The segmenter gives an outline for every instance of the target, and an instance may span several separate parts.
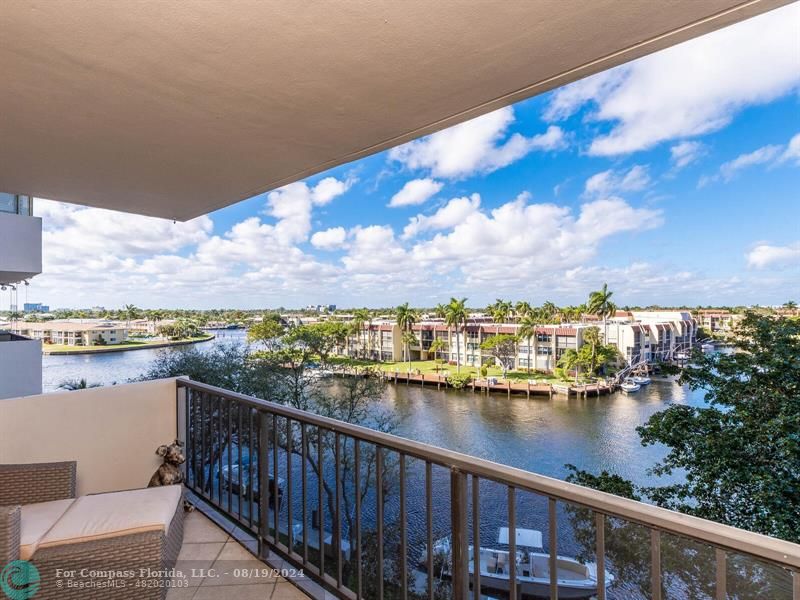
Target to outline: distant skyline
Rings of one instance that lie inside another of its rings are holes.
[[[141,308],[296,307],[319,303],[343,306],[388,306],[406,302],[429,307],[455,296],[467,296],[475,307],[499,298],[575,305],[607,281],[620,305],[776,304],[800,299],[800,55],[797,41],[800,4],[795,3],[451,128],[184,223],[179,223],[36,199],[34,212],[44,218],[44,269],[18,297],[18,304],[37,301],[55,307],[135,304]],[[8,292],[1,292],[0,310],[8,308]]]

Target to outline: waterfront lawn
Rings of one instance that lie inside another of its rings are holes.
[[[409,368],[409,363],[404,361],[388,362],[376,362],[367,360],[342,357],[333,357],[328,360],[332,365],[351,367],[373,367],[388,373],[406,373]],[[456,373],[457,369],[455,365],[443,364],[430,360],[428,361],[410,361],[410,368],[412,372],[420,372],[424,374],[446,373]],[[560,379],[551,374],[546,374],[539,372],[533,372],[529,373],[524,370],[507,372],[507,379],[523,382],[533,380],[549,383],[561,383]],[[469,373],[476,377],[480,377],[479,371],[477,367],[462,365],[460,369],[461,373]],[[488,367],[488,376],[502,378],[502,370],[498,367]]]

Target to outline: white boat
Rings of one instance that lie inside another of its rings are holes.
[[[542,533],[536,530],[516,528],[515,578],[518,592],[526,596],[550,597],[550,555],[542,551]],[[558,597],[565,599],[580,599],[597,596],[597,568],[595,563],[583,563],[572,557],[556,555]],[[482,590],[509,591],[510,579],[509,551],[498,549],[479,547],[478,571]],[[451,553],[450,538],[444,538],[434,543],[434,552],[443,558],[444,569],[441,574],[448,577],[447,567]],[[468,551],[469,560],[468,569],[471,584],[475,579],[474,546],[469,546]],[[501,527],[498,536],[498,544],[507,546],[509,531],[507,527]],[[614,580],[613,575],[605,571],[605,586],[609,587]]]
[[[688,360],[689,356],[689,354],[685,352],[676,352],[673,357],[677,360]]]
[[[715,349],[715,344],[706,342],[701,344],[701,350],[706,353],[709,352],[713,352]]]
[[[630,378],[633,382],[641,386],[644,385],[649,385],[652,381],[649,377],[645,376],[634,376]]]
[[[641,389],[641,385],[637,383],[631,378],[626,378],[620,386],[621,390],[626,393],[633,393],[638,391]]]

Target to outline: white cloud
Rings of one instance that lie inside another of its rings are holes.
[[[331,250],[339,248],[344,245],[346,237],[346,230],[342,227],[334,227],[326,230],[317,232],[312,235],[310,242],[315,247],[326,250]]]
[[[626,192],[641,191],[649,185],[650,179],[647,166],[635,165],[628,170],[607,170],[596,174],[587,179],[585,184],[584,195],[588,197],[595,197],[611,195],[622,192]]]
[[[487,214],[481,211],[473,212],[448,233],[438,234],[431,240],[418,243],[412,248],[412,255],[420,264],[458,267],[473,278],[488,280],[507,277],[526,282],[538,274],[578,266],[593,257],[604,239],[617,233],[644,230],[660,226],[662,222],[661,211],[635,208],[618,198],[597,200],[583,204],[577,217],[566,207],[549,204],[530,203],[530,194],[522,193],[515,200],[502,205]]]
[[[395,194],[391,199],[388,205],[390,207],[399,207],[423,204],[442,189],[443,184],[427,177],[423,179],[415,179],[407,182],[400,191]]]
[[[270,215],[278,220],[274,228],[275,235],[281,244],[287,245],[307,240],[311,230],[311,218],[313,207],[327,204],[336,197],[344,193],[352,183],[351,179],[345,182],[329,177],[322,180],[313,188],[304,182],[296,182],[278,189],[268,194],[266,214]]]
[[[720,173],[722,177],[726,182],[731,180],[740,170],[751,166],[768,163],[774,159],[781,153],[782,147],[777,145],[769,145],[760,148],[752,152],[739,155],[738,157],[721,165],[720,169]]]
[[[800,132],[792,137],[781,157],[779,162],[792,162],[796,165],[800,166]]]
[[[729,183],[741,171],[752,166],[768,164],[771,168],[788,162],[800,166],[800,134],[796,134],[786,146],[775,144],[763,146],[753,151],[741,154],[733,159],[722,164],[716,174],[702,176],[698,182],[698,188],[702,188],[712,183],[722,180]]]
[[[528,137],[515,133],[507,137],[508,129],[514,121],[514,113],[512,107],[506,107],[393,149],[389,153],[390,160],[399,162],[411,169],[428,169],[434,177],[453,179],[465,178],[477,173],[488,173],[508,165],[522,158],[534,150],[553,150],[565,147],[564,133],[559,127],[551,126],[544,133]]]
[[[402,239],[407,240],[424,231],[448,229],[457,225],[474,213],[479,210],[481,200],[479,194],[475,193],[470,196],[451,199],[447,204],[430,216],[422,214],[412,217],[403,231]]]
[[[773,268],[792,266],[796,268],[800,268],[800,241],[783,246],[778,246],[767,244],[761,244],[757,245],[747,253],[746,257],[748,266],[758,269]]]
[[[351,179],[344,181],[339,180],[333,177],[326,177],[319,182],[312,190],[311,198],[314,205],[322,206],[327,204],[333,199],[347,191],[354,181]]]
[[[618,155],[646,149],[664,141],[700,135],[715,131],[727,125],[736,113],[746,106],[765,103],[796,90],[800,85],[800,55],[797,51],[797,24],[800,20],[800,3],[787,6],[653,54],[563,88],[554,93],[546,114],[551,120],[562,119],[572,115],[587,102],[592,102],[595,109],[588,119],[614,123],[610,131],[594,139],[589,148],[589,154],[605,156]]]
[[[705,153],[705,145],[696,141],[683,141],[670,147],[671,158],[673,165],[676,170],[681,169],[701,158]]]

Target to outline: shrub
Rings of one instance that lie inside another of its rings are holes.
[[[472,378],[471,374],[467,373],[455,373],[447,376],[446,380],[448,384],[452,387],[456,389],[462,389],[470,383]]]

